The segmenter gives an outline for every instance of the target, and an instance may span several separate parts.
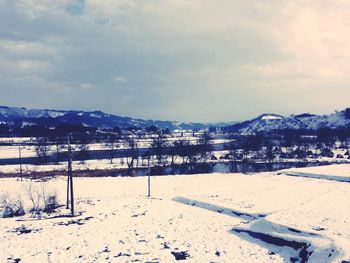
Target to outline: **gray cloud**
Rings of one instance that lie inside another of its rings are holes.
[[[0,104],[44,108],[101,110],[111,113],[145,118],[193,121],[225,121],[240,120],[252,117],[263,112],[275,112],[285,114],[307,111],[319,113],[346,107],[350,96],[348,71],[350,54],[346,13],[349,9],[349,5],[339,0],[325,7],[320,1],[302,5],[292,1],[266,1],[262,3],[225,0],[217,2],[208,0],[196,1],[161,0],[143,1],[129,0],[107,1],[88,0],[84,1],[64,0],[47,2],[42,0],[24,1],[0,0]]]

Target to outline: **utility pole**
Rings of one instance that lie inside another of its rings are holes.
[[[70,141],[69,134],[67,138],[68,144],[68,169],[67,188],[67,198],[66,207],[68,210],[69,206],[69,202],[70,203],[71,215],[74,216],[74,196],[73,183],[72,164],[72,155]]]
[[[20,174],[21,182],[23,180],[23,176],[22,163],[21,148],[20,144],[19,146],[19,155],[20,169]]]

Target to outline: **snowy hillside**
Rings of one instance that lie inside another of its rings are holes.
[[[308,114],[292,115],[288,117],[271,113],[267,114],[263,114],[254,119],[238,123],[233,122],[229,123],[222,122],[216,123],[197,123],[173,121],[150,120],[138,119],[109,114],[99,111],[86,112],[84,111],[65,111],[41,109],[29,109],[12,107],[0,106],[0,124],[11,124],[20,127],[35,125],[39,125],[45,127],[56,127],[63,124],[68,124],[88,127],[113,128],[117,126],[121,128],[125,128],[135,126],[143,128],[148,127],[153,125],[162,129],[168,128],[173,130],[176,129],[204,129],[212,126],[221,127],[225,127],[229,131],[244,133],[251,133],[285,129],[307,129],[314,130],[324,127],[335,128],[350,126],[350,118],[346,114],[350,114],[350,110],[345,111],[341,111],[326,115],[318,115]]]
[[[286,117],[280,115],[272,114],[264,114],[254,119],[236,124],[233,125],[227,128],[232,131],[248,134],[258,132],[264,132],[276,130],[291,129],[303,129],[314,130],[325,127],[331,128],[350,127],[350,119],[346,115],[345,111],[340,111],[327,115],[317,115],[309,114],[293,115]]]
[[[28,110],[24,108],[0,106],[0,117],[5,120],[14,120],[18,118],[46,118],[51,117],[55,118],[59,116],[63,116],[67,113],[63,111],[49,110],[40,110],[36,109]]]
[[[124,117],[105,113],[100,111],[87,112],[83,111],[65,111],[41,109],[30,109],[4,106],[0,106],[0,123],[7,124],[5,123],[10,123],[20,127],[32,125],[40,125],[46,127],[56,127],[62,124],[69,124],[82,126],[106,128],[113,128],[117,126],[121,128],[134,126],[141,127],[148,127],[153,125],[163,129],[167,128],[172,129],[200,129],[208,127],[208,124],[170,121],[150,120],[137,119],[128,117]]]

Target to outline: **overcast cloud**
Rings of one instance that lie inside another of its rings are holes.
[[[348,0],[281,1],[189,0],[0,0],[0,104],[33,108],[100,110],[110,113],[135,117],[189,121],[231,121],[247,119],[264,112],[272,112],[284,114],[307,112],[326,113],[349,106],[350,92],[350,4]]]

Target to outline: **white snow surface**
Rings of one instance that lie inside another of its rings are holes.
[[[282,116],[272,115],[265,115],[260,119],[265,120],[275,120],[278,119],[276,120],[281,119],[284,118]]]
[[[61,217],[48,219],[49,215],[44,216],[41,220],[31,219],[28,215],[18,218],[0,219],[0,262],[9,262],[15,259],[20,259],[24,262],[131,262],[137,260],[141,262],[177,262],[171,252],[187,252],[189,256],[185,262],[290,262],[291,257],[299,257],[302,250],[267,243],[251,236],[243,231],[250,231],[297,244],[307,243],[307,252],[314,252],[308,257],[308,262],[339,262],[350,259],[350,184],[345,182],[278,175],[274,172],[248,175],[238,174],[220,174],[181,176],[160,176],[151,178],[152,198],[147,198],[147,177],[135,177],[74,178],[76,204],[76,211],[82,215],[72,218]],[[7,195],[14,198],[20,194],[27,210],[30,205],[24,189],[30,182],[10,179],[0,179],[0,196]],[[60,177],[44,182],[33,182],[38,186],[45,184],[47,189],[57,192],[61,203],[64,203],[66,184],[65,177]],[[306,168],[307,173],[320,172],[334,174],[338,169],[341,174],[349,173],[350,166],[328,166],[321,168]],[[22,235],[15,229],[23,226],[33,231]],[[62,208],[60,214],[68,212]]]
[[[299,117],[292,115],[287,117],[283,117],[278,115],[270,114],[266,114],[261,117],[251,120],[249,124],[239,130],[242,134],[249,134],[258,132],[275,130],[284,129],[308,129],[315,130],[324,127],[334,128],[345,127],[350,124],[350,120],[346,118],[343,111],[337,112],[327,115],[312,115],[304,117]],[[271,118],[272,116],[276,116],[276,118]]]
[[[116,169],[127,168],[126,158],[115,158],[112,164],[109,159],[87,160],[83,162],[79,161],[73,161],[72,163],[74,170],[87,170],[110,169]],[[27,175],[33,172],[49,172],[53,171],[60,172],[65,172],[67,169],[67,163],[63,162],[57,164],[36,165],[30,164],[22,164],[22,170],[25,175]],[[20,174],[20,166],[17,164],[12,164],[10,165],[0,165],[0,172],[6,174]],[[140,164],[142,164],[142,161],[140,157]],[[124,165],[123,163],[124,160]]]
[[[318,178],[330,180],[342,181],[346,182],[350,182],[350,164],[336,164],[334,165],[320,166],[316,167],[300,168],[296,169],[294,168],[283,170],[280,171],[280,173],[287,175],[314,178]]]

